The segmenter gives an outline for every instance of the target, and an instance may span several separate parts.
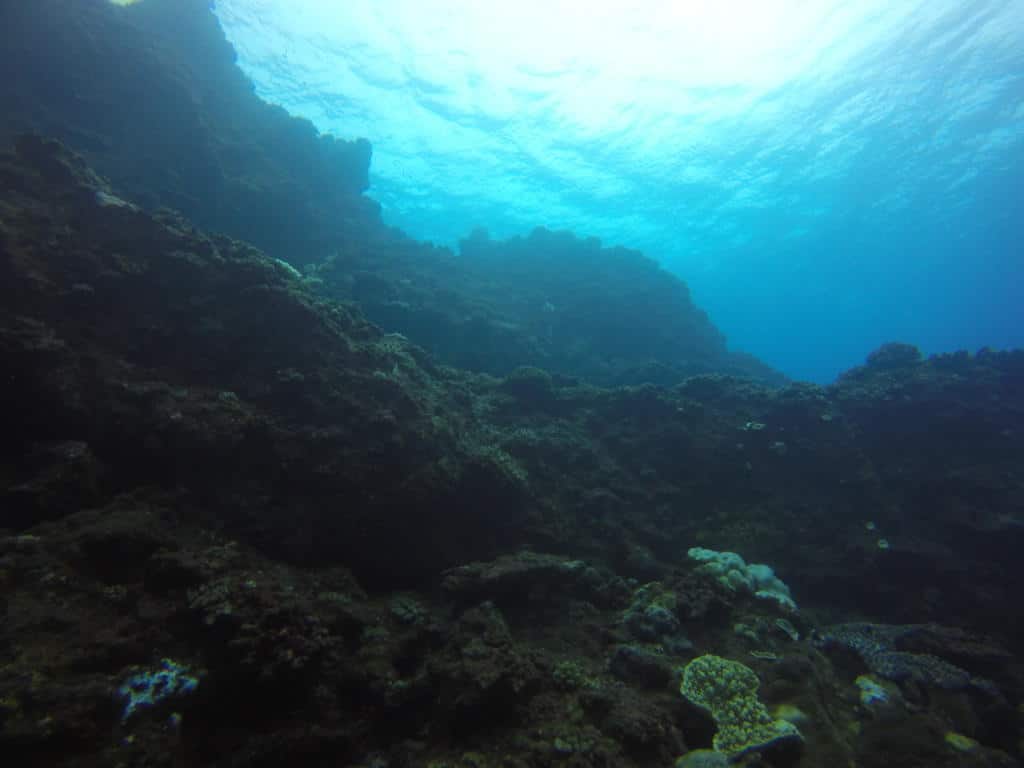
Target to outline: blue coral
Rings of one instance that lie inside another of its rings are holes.
[[[118,689],[118,696],[126,702],[121,721],[126,722],[141,709],[154,707],[165,702],[179,699],[191,693],[198,687],[199,678],[190,672],[186,666],[165,657],[159,667],[137,673],[128,678]]]
[[[900,642],[918,630],[918,625],[888,625],[865,622],[853,622],[829,627],[823,632],[817,635],[816,644],[824,648],[839,646],[855,652],[872,672],[881,677],[897,683],[911,682],[949,690],[960,690],[972,688],[994,694],[998,689],[991,681],[972,675],[967,671],[931,654],[910,652],[898,649]]]

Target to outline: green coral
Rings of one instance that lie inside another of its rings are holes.
[[[713,740],[714,749],[732,758],[750,752],[761,750],[783,741],[803,740],[798,729],[792,723],[772,718],[757,696],[759,680],[755,672],[742,663],[709,654],[694,659],[685,666],[680,692],[687,700],[710,713],[718,728]]]
[[[556,687],[565,691],[576,690],[584,688],[596,689],[600,687],[600,681],[589,674],[586,668],[578,660],[564,660],[557,663],[552,671],[552,678]]]

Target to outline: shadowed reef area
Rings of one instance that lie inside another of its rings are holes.
[[[921,356],[909,344],[887,344],[828,388],[796,383],[728,347],[681,282],[638,253],[543,229],[507,243],[468,233],[460,254],[415,242],[384,226],[366,190],[371,146],[327,137],[256,98],[203,1],[148,0],[123,9],[100,1],[3,4],[2,66],[0,155],[0,596],[0,752],[6,764],[50,766],[635,766],[700,765],[1016,766],[1024,746],[1024,606],[1024,352]]]

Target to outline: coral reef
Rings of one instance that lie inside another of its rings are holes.
[[[714,720],[717,729],[713,741],[715,750],[733,758],[752,752],[762,752],[776,747],[785,742],[801,742],[802,738],[797,728],[787,721],[773,719],[757,697],[759,681],[755,672],[741,663],[708,654],[696,658],[689,662],[684,669],[680,692],[688,701],[708,711]]]
[[[548,231],[509,244],[471,237],[480,268],[453,278],[453,255],[387,231],[364,196],[368,146],[325,138],[257,100],[202,1],[148,0],[121,8],[100,0],[2,5],[4,78],[0,183],[0,346],[3,428],[0,432],[0,753],[10,766],[310,765],[475,767],[723,765],[728,755],[768,765],[982,767],[1019,765],[1024,751],[1024,607],[1018,597],[1024,578],[1024,352],[923,356],[907,345],[887,346],[828,387],[780,382],[751,361],[733,368],[720,336],[674,283],[638,255]],[[750,566],[717,572],[684,555],[694,548],[771,564],[786,581]],[[554,252],[587,277],[572,305],[556,277],[534,272]],[[675,304],[654,326],[635,323],[641,287]],[[755,596],[761,582],[800,599],[799,613]],[[632,341],[602,331],[602,291],[615,325],[634,329]],[[152,84],[152,100],[131,102],[138,81]],[[573,333],[583,341],[569,365],[565,353]],[[185,45],[197,50],[190,66],[178,66]]]

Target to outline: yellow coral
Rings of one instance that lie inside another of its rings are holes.
[[[714,749],[732,758],[750,752],[762,750],[781,741],[802,740],[799,730],[792,723],[772,718],[757,696],[759,680],[755,672],[740,662],[709,654],[694,659],[685,666],[680,692],[691,702],[709,712],[718,727],[713,742]]]

